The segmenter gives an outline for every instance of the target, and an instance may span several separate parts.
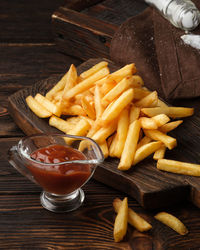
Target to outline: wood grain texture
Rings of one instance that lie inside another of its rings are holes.
[[[117,1],[111,0],[99,1],[101,0],[92,1],[76,0],[78,1],[73,1],[62,6],[56,10],[52,16],[53,31],[58,50],[67,54],[73,55],[85,60],[91,58],[102,57],[109,58],[109,49],[112,37],[119,26],[121,24],[130,17],[139,13],[144,10],[147,6],[143,1],[132,0],[124,1]],[[68,38],[70,33],[70,39]]]
[[[98,167],[95,173],[94,178],[99,181],[110,186],[120,190],[135,198],[144,207],[150,209],[167,206],[184,201],[195,196],[195,204],[199,206],[199,200],[197,199],[200,185],[198,177],[190,177],[159,171],[155,166],[156,163],[151,159],[147,159],[136,166],[132,167],[130,171],[124,172],[117,170],[118,159],[112,158],[107,158],[105,162]],[[61,76],[53,76],[43,81],[41,81],[30,87],[24,89],[9,97],[9,111],[18,126],[28,135],[39,132],[52,133],[60,132],[56,129],[48,126],[48,120],[36,117],[34,113],[30,111],[25,101],[26,96],[30,94],[34,96],[37,92],[44,94],[59,80]],[[192,135],[187,133],[188,126],[192,126],[191,122],[198,118],[194,117],[185,122],[181,129],[176,131],[175,134],[179,145],[177,149],[167,155],[179,160],[191,161],[190,160],[195,152],[190,152],[191,145],[187,145],[188,141],[191,141]],[[81,72],[90,67],[102,59],[91,59],[78,67],[78,71]],[[111,70],[118,68],[114,64],[110,62]],[[195,149],[199,143],[198,137],[196,137],[195,143]],[[196,134],[199,131],[193,130]],[[186,134],[183,138],[182,134]],[[194,179],[194,187],[192,184]],[[193,190],[191,192],[191,185]],[[196,193],[194,196],[194,189]]]
[[[13,0],[9,5],[7,0],[0,0],[0,18],[1,22],[0,37],[0,43],[32,43],[53,42],[53,37],[51,31],[51,15],[58,7],[67,1],[61,0],[52,1],[44,0],[40,1],[40,0],[31,1],[21,0]]]
[[[160,210],[146,211],[132,198],[128,196],[129,206],[152,224],[153,228],[147,233],[140,233],[130,226],[128,226],[128,232],[122,243],[114,243],[113,238],[113,226],[115,215],[112,205],[112,201],[117,197],[121,199],[126,195],[122,192],[119,192],[92,179],[84,187],[86,198],[81,208],[71,213],[57,214],[47,211],[40,206],[39,196],[41,189],[24,177],[19,174],[6,160],[6,152],[10,147],[18,142],[19,138],[11,138],[9,139],[0,139],[0,147],[1,151],[0,160],[1,167],[0,172],[0,218],[1,222],[0,227],[0,233],[1,249],[83,249],[124,249],[155,250],[171,250],[178,249],[189,250],[187,249],[197,250],[200,244],[200,226],[199,209],[188,203],[183,203],[179,206],[163,209],[166,211],[173,214],[182,220],[189,230],[189,234],[185,236],[181,236],[169,228],[154,219],[153,216]]]

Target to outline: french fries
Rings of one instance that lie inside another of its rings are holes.
[[[142,232],[150,230],[152,227],[149,223],[134,211],[130,208],[128,208],[128,223],[134,227],[139,231]],[[118,213],[119,210],[122,204],[122,202],[119,198],[115,198],[113,202],[113,206],[116,213]]]
[[[141,76],[136,75],[137,70],[134,63],[128,64],[116,71],[111,73],[108,66],[108,62],[102,61],[78,75],[76,67],[72,64],[67,72],[55,86],[44,95],[37,93],[35,97],[29,96],[26,99],[27,104],[36,115],[41,118],[49,118],[49,125],[55,127],[65,133],[90,137],[98,143],[106,159],[108,156],[119,158],[119,162],[118,169],[123,171],[130,169],[134,165],[153,154],[152,158],[158,162],[158,169],[164,168],[161,160],[164,160],[166,148],[171,150],[178,144],[176,139],[166,134],[178,127],[184,120],[178,120],[174,121],[169,119],[191,116],[194,112],[194,108],[170,107],[158,98],[157,92],[148,90],[145,86]],[[181,170],[175,166],[166,168],[176,172]],[[65,141],[70,144],[72,140]],[[191,174],[185,170],[185,174]],[[66,120],[63,116],[68,116]]]
[[[200,166],[199,164],[195,164],[183,162],[171,160],[165,159],[159,159],[157,162],[157,167],[160,171],[161,170],[169,172],[181,174],[193,176],[200,176]]]
[[[186,235],[188,232],[187,228],[185,226],[179,219],[172,215],[168,213],[165,212],[161,212],[157,214],[153,217],[158,220],[164,224],[168,226],[181,235]]]
[[[127,231],[128,215],[128,201],[127,197],[125,197],[121,204],[116,217],[115,220],[114,227],[114,231],[113,233],[114,237],[114,241],[116,242],[120,242],[124,237]]]
[[[29,107],[38,117],[43,118],[47,118],[51,116],[52,114],[53,113],[48,110],[36,100],[31,96],[28,96],[26,99],[27,104]]]

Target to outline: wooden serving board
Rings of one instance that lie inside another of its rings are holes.
[[[175,204],[189,199],[200,208],[200,177],[192,177],[169,173],[157,170],[155,161],[153,161],[151,157],[132,167],[129,171],[125,172],[117,170],[117,167],[119,160],[114,158],[107,158],[96,170],[94,177],[97,180],[105,184],[124,192],[133,197],[146,209],[151,209],[174,205]],[[48,125],[48,119],[40,119],[26,106],[25,98],[29,95],[34,95],[37,93],[45,94],[62,76],[54,75],[47,79],[36,83],[37,84],[21,90],[9,97],[9,112],[18,126],[28,135],[40,132],[49,133],[61,133],[60,131]],[[179,160],[198,163],[200,162],[200,132],[199,128],[200,120],[198,112],[195,116],[185,119],[183,125],[176,129],[173,135],[177,138],[178,144],[177,148],[167,152],[166,158]],[[78,73],[82,72],[103,59],[90,59],[78,67]],[[112,71],[117,69],[117,66],[110,62],[109,67]]]

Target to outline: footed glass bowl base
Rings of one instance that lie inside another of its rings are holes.
[[[83,191],[81,188],[67,195],[57,195],[53,194],[43,191],[40,196],[41,205],[46,209],[50,211],[58,213],[69,212],[75,210],[81,206],[84,200],[85,196]]]

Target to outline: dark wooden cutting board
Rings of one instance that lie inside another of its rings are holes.
[[[153,161],[151,157],[132,167],[129,171],[125,172],[119,171],[117,167],[119,160],[114,158],[107,158],[96,170],[94,177],[97,180],[105,184],[122,191],[133,197],[146,209],[151,209],[169,206],[173,206],[175,204],[189,199],[200,208],[200,177],[192,177],[169,173],[157,170],[155,161]],[[26,106],[25,98],[29,95],[34,95],[37,93],[45,94],[61,77],[60,75],[54,75],[31,86],[21,90],[9,97],[9,112],[18,126],[23,130],[25,134],[29,135],[40,132],[49,133],[61,133],[59,130],[48,125],[48,120],[39,118]],[[178,147],[166,153],[166,158],[179,160],[198,163],[200,162],[200,134],[199,125],[200,123],[199,112],[192,117],[186,118],[181,126],[175,130],[172,135],[176,137],[178,142]],[[90,59],[78,67],[78,73],[82,72],[103,59]],[[110,62],[109,63],[109,67],[112,71],[117,69],[117,66]]]

